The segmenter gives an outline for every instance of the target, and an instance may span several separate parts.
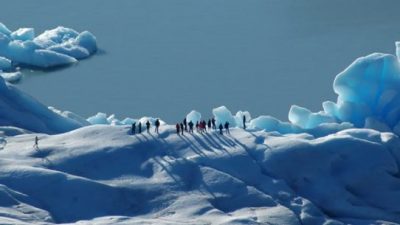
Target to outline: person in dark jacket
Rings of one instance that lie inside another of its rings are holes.
[[[136,123],[135,121],[132,125],[131,129],[131,133],[134,134],[136,133]]]
[[[209,130],[211,130],[211,120],[209,118],[208,123],[207,125]]]
[[[247,116],[243,115],[243,128],[246,129],[246,117]]]
[[[184,129],[187,133],[188,130],[187,129],[187,120],[185,117],[183,121]]]
[[[147,133],[151,132],[150,131],[150,122],[148,121],[147,120],[146,125]]]
[[[193,133],[193,127],[194,125],[192,121],[191,121],[188,123],[189,127],[189,133]]]
[[[176,125],[176,131],[179,136],[180,134],[180,125],[178,122]]]
[[[158,135],[159,133],[160,122],[159,119],[156,119],[155,124],[155,131]]]
[[[212,128],[215,130],[216,130],[216,126],[215,122],[216,122],[215,118],[212,118],[212,122],[211,120],[212,124]]]
[[[223,135],[223,125],[221,123],[219,126],[220,134]]]
[[[139,122],[138,127],[138,133],[140,134],[142,131],[142,126],[141,122]]]
[[[180,126],[181,134],[184,135],[184,124],[182,123],[180,123]]]
[[[227,134],[230,134],[229,127],[229,122],[226,122],[224,126]]]
[[[35,136],[35,138],[33,148],[36,150],[40,149],[39,148],[39,144],[38,146],[39,142],[38,144],[39,140],[38,136]]]

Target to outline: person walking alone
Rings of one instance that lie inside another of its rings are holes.
[[[243,129],[246,130],[246,117],[247,116],[243,115]]]
[[[36,150],[40,149],[39,148],[38,144],[39,140],[38,136],[35,136],[35,138],[33,148]]]

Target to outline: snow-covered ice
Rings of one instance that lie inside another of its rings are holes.
[[[0,223],[41,223],[102,224],[379,224],[400,223],[397,200],[400,183],[398,163],[400,159],[400,142],[396,135],[365,129],[347,130],[320,138],[314,138],[309,135],[279,135],[253,130],[233,129],[230,136],[221,136],[216,132],[179,136],[174,133],[174,126],[162,125],[160,136],[153,134],[129,135],[130,126],[93,125],[59,135],[39,135],[39,151],[32,148],[34,133],[5,138],[7,143],[0,152],[1,213]]]

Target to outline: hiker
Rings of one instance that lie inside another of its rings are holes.
[[[209,118],[208,123],[207,125],[209,130],[211,129],[211,120]]]
[[[193,127],[194,125],[192,121],[191,121],[188,123],[189,127],[189,133],[193,133]]]
[[[243,115],[243,127],[245,131],[246,129],[246,117],[247,116]]]
[[[136,133],[136,123],[135,121],[132,125],[131,129],[131,133],[134,134]]]
[[[140,134],[142,130],[142,126],[141,122],[139,122],[138,127],[138,133]]]
[[[180,133],[180,126],[178,122],[176,125],[176,129],[178,136]]]
[[[215,118],[212,118],[212,122],[211,120],[212,124],[212,128],[215,130],[216,130],[216,126],[215,122],[216,122]]]
[[[224,126],[225,129],[227,134],[230,134],[229,127],[229,122],[226,122]]]
[[[219,126],[220,134],[223,135],[223,125],[221,123]]]
[[[159,133],[160,122],[159,119],[156,119],[155,124],[155,131],[158,135]]]
[[[150,122],[148,121],[147,120],[146,125],[147,133],[151,132],[150,131]]]
[[[188,130],[187,129],[187,121],[185,117],[183,121],[184,129],[187,133]]]
[[[204,119],[202,122],[202,127],[205,133],[206,131],[207,133],[207,124]]]
[[[35,141],[33,147],[35,149],[39,149],[38,143],[39,139],[38,136],[35,136]]]
[[[204,129],[202,120],[201,122],[200,120],[199,127],[199,132],[202,133],[203,133]]]
[[[180,123],[180,126],[181,134],[184,135],[184,124],[182,123]]]
[[[196,125],[196,131],[199,132],[199,122],[197,120]]]

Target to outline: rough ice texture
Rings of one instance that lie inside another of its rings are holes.
[[[97,47],[96,38],[90,32],[86,31],[79,33],[73,29],[62,27],[61,26],[51,30],[48,30],[36,37],[33,28],[21,28],[13,32],[10,31],[4,24],[0,23],[0,56],[4,57],[12,61],[14,65],[31,66],[43,68],[48,68],[67,65],[76,62],[80,59],[86,58],[97,51]],[[0,70],[2,64],[0,59]]]
[[[315,138],[309,135],[280,135],[259,131],[246,131],[242,129],[232,129],[231,135],[221,135],[217,132],[180,136],[175,134],[175,126],[163,126],[159,135],[153,134],[129,135],[129,126],[118,126],[93,125],[59,135],[29,134],[6,138],[6,143],[1,142],[0,187],[0,224],[57,224],[61,223],[82,224],[147,224],[161,225],[182,224],[242,225],[255,224],[315,225],[324,224],[338,225],[357,224],[400,224],[398,197],[400,150],[400,141],[396,135],[365,129],[348,130],[320,138]],[[36,135],[40,138],[38,152],[31,147]]]

